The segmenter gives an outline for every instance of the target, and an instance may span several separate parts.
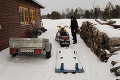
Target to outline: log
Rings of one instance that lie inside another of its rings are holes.
[[[111,61],[111,63],[113,66],[119,62],[116,61]]]
[[[101,20],[95,19],[95,21],[102,25],[111,25],[115,23],[116,23],[116,21],[110,20]]]
[[[116,80],[120,80],[120,79],[116,79]]]
[[[111,25],[117,22],[115,21],[111,20],[106,23],[107,25]]]
[[[112,53],[116,51],[119,51],[120,50],[120,46],[109,46],[109,51]]]
[[[110,70],[111,74],[113,72],[117,75],[115,76],[120,76],[120,67],[113,67],[115,68],[111,68]]]
[[[111,68],[110,71],[111,73],[114,72],[120,68],[120,67],[113,67],[115,68]]]
[[[107,45],[112,46],[120,46],[120,38],[108,38],[107,43]]]
[[[92,29],[93,34],[92,32],[94,38],[97,37],[98,37],[98,29],[94,27]]]

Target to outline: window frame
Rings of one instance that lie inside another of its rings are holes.
[[[21,25],[25,25],[30,24],[30,23],[35,24],[36,20],[36,11],[32,9],[29,9],[25,7],[19,6],[19,15],[20,23]]]
[[[36,11],[32,9],[29,9],[29,17],[30,17],[29,21],[33,23],[31,24],[35,24],[36,20]]]

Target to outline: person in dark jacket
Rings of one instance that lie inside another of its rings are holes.
[[[74,42],[73,40],[73,44],[76,44],[77,43],[77,39],[76,35],[78,26],[78,23],[75,17],[71,16],[70,18],[71,20],[71,25],[70,26],[72,35]]]

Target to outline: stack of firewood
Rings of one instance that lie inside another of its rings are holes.
[[[103,20],[95,19],[95,21],[102,25],[111,25],[115,23],[117,22],[115,21],[108,19],[110,20]]]
[[[81,37],[84,41],[89,48],[90,46],[91,51],[92,51],[99,57],[101,61],[105,62],[109,59],[108,58],[113,54],[107,54],[106,50],[108,50],[111,52],[109,53],[113,53],[115,51],[120,50],[120,47],[116,47],[119,46],[120,46],[120,38],[109,38],[107,34],[104,32],[100,32],[100,30],[96,27],[94,26],[96,25],[90,22],[86,21],[87,22],[83,22],[81,27],[80,30],[80,35]]]
[[[116,21],[108,19],[103,20],[101,19],[95,19],[95,21],[102,25],[109,25],[115,28],[116,29],[120,29],[120,24],[116,24]]]
[[[120,64],[120,63],[116,61],[112,61],[111,63],[114,67],[110,69],[111,74],[113,72],[117,75],[115,76],[120,76],[120,65],[118,65],[117,64]],[[114,66],[116,65],[117,65],[118,66]]]
[[[112,53],[116,51],[120,50],[120,38],[108,38],[107,42],[108,40],[107,44],[108,48],[108,50]]]
[[[120,76],[120,51],[116,51],[115,53],[114,51],[115,55],[110,57],[108,61],[108,62],[112,64],[113,67],[110,69],[110,72],[115,74],[116,76]],[[116,77],[118,78],[115,80],[119,80],[120,78],[120,77]]]

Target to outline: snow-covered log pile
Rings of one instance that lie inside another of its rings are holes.
[[[110,69],[111,74],[112,73],[114,72],[117,76],[120,76],[120,51],[115,51],[117,52],[113,52],[118,54],[112,56],[112,57],[109,58],[108,62],[112,62],[110,63],[114,66]]]
[[[100,43],[102,44],[104,48],[110,51],[110,53],[112,53],[116,51],[120,50],[120,30],[115,29],[108,25],[95,25],[94,28],[95,26],[98,30],[99,31],[102,33],[103,33],[103,35],[102,39]],[[99,32],[98,31],[98,36],[99,36]],[[98,37],[98,38],[99,38],[99,37]]]
[[[111,25],[115,23],[116,23],[116,21],[110,20],[111,19],[107,20],[95,19],[95,21],[102,25]]]
[[[109,19],[103,20],[99,19],[95,19],[95,21],[102,25],[109,25],[115,28],[116,29],[120,29],[120,25],[119,22],[118,22],[114,20]]]
[[[94,25],[93,23],[86,21],[87,22],[83,22],[81,28],[80,35],[82,39],[83,39],[87,46],[91,48],[91,52],[92,51],[99,57],[101,61],[106,62],[107,60],[112,54],[108,54],[109,52],[112,53],[118,50],[120,50],[120,30],[115,29],[110,26],[106,25]],[[110,51],[107,51],[108,50]]]

